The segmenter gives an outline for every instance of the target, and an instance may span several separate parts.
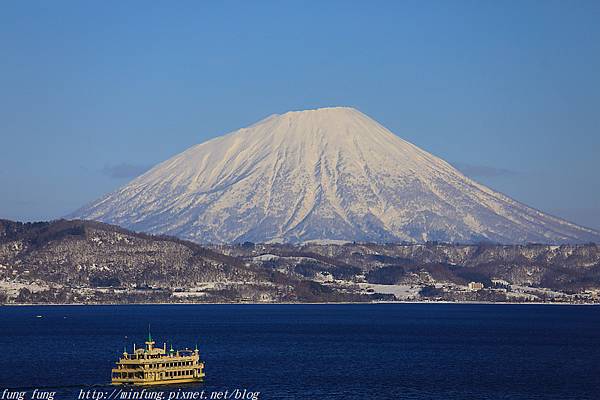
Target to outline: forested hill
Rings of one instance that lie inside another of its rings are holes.
[[[0,220],[0,302],[5,303],[242,302],[285,302],[392,301],[396,300],[597,302],[600,291],[600,248],[597,244],[555,246],[535,244],[507,246],[489,244],[473,245],[431,243],[425,244],[255,244],[223,245],[207,247],[175,238],[135,233],[116,226],[83,220],[28,223]],[[468,282],[478,282],[484,284],[484,290],[469,290]]]

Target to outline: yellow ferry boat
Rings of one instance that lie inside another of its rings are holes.
[[[136,349],[134,344],[133,353],[128,353],[125,349],[122,355],[116,363],[116,367],[112,369],[112,385],[136,385],[141,386],[199,382],[203,381],[204,375],[204,363],[200,360],[198,348],[191,350],[187,349],[175,351],[172,346],[168,352],[165,343],[163,348],[154,348],[155,343],[150,333],[143,349]]]

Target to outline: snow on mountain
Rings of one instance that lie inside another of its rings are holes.
[[[475,182],[441,159],[403,140],[367,116],[352,108],[338,107],[294,112],[271,116],[253,125],[197,145],[161,163],[116,191],[78,210],[70,218],[92,219],[151,233],[173,235],[198,242],[222,243],[243,241],[264,242],[292,242],[322,240],[393,242],[430,240],[468,242],[487,240],[505,243],[537,242],[550,243],[600,241],[600,233],[540,212]]]

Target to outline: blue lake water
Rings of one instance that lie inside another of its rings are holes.
[[[0,307],[0,389],[54,388],[56,399],[77,399],[81,388],[108,388],[111,368],[125,346],[131,349],[133,340],[142,346],[149,322],[157,345],[167,341],[180,348],[199,345],[207,376],[205,383],[181,386],[183,391],[204,390],[208,392],[241,389],[260,393],[260,399],[600,399],[600,307],[591,306],[407,304],[378,304],[374,305],[185,305]],[[178,387],[162,387],[171,391]]]

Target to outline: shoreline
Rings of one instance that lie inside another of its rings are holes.
[[[232,302],[213,302],[191,303],[38,303],[29,304],[23,303],[0,304],[0,307],[34,307],[47,306],[49,307],[62,306],[157,306],[179,305],[184,306],[213,305],[230,305],[234,306],[241,305],[262,305],[266,306],[273,305],[387,305],[394,304],[401,305],[405,304],[416,305],[434,305],[438,304],[451,305],[537,305],[560,306],[600,306],[600,303],[592,303],[528,302],[496,302],[474,301],[450,302],[452,301],[382,301],[378,302],[240,302],[236,303]]]

